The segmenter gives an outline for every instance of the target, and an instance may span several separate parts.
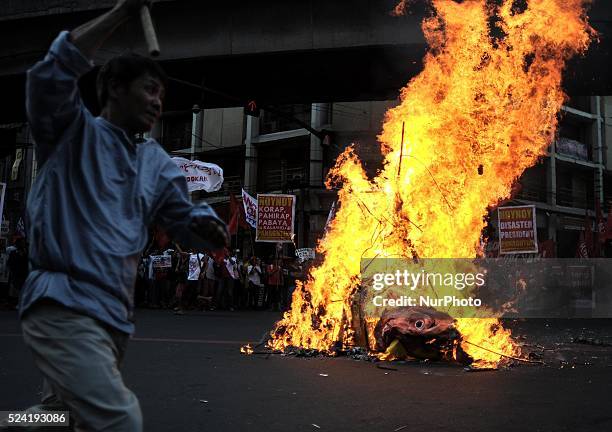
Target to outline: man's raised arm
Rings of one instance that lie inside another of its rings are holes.
[[[54,41],[44,59],[33,66],[27,73],[26,96],[26,111],[36,145],[39,164],[43,164],[53,152],[61,135],[75,123],[82,122],[85,109],[79,93],[77,80],[94,66],[91,60],[95,52],[120,24],[124,22],[144,4],[149,3],[145,0],[119,0],[111,10],[69,32],[62,32]]]
[[[104,42],[116,29],[120,25],[130,18],[130,16],[137,14],[143,5],[151,3],[150,0],[119,0],[111,10],[104,14],[84,24],[73,30],[70,34],[71,39],[73,43],[87,58],[91,58]]]

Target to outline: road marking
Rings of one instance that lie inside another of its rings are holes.
[[[251,341],[214,340],[198,339],[184,339],[162,338],[147,338],[135,337],[131,339],[132,341],[147,342],[166,342],[189,343],[211,344],[232,345],[243,345],[249,343],[255,343]]]
[[[209,344],[228,345],[244,345],[248,343],[252,344],[257,342],[249,341],[227,340],[219,340],[197,339],[185,339],[163,338],[154,338],[138,337],[134,337],[129,340],[139,342],[161,342],[184,343]],[[0,337],[22,337],[22,334],[18,333],[7,333],[3,334],[0,334]]]

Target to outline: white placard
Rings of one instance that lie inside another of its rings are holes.
[[[295,252],[296,257],[297,257],[299,262],[304,262],[308,260],[314,260],[315,258],[315,250],[312,248],[303,248],[299,249],[296,249]]]

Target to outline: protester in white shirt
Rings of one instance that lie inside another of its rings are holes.
[[[251,263],[248,267],[247,272],[248,272],[249,288],[249,305],[254,308],[257,307],[261,307],[264,299],[260,298],[264,295],[264,286],[261,280],[262,271],[259,259],[256,257],[251,257]]]

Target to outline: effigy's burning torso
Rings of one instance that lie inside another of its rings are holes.
[[[357,345],[362,317],[357,320],[354,301],[360,286],[360,263],[363,258],[404,257],[408,260],[419,258],[472,258],[482,254],[481,235],[488,210],[510,197],[513,185],[526,168],[533,166],[546,152],[555,135],[558,114],[565,99],[561,86],[562,71],[568,58],[587,50],[593,31],[587,23],[585,0],[528,0],[522,8],[519,1],[505,0],[498,7],[485,0],[458,2],[451,0],[431,0],[435,13],[424,20],[422,27],[429,46],[422,71],[401,90],[401,104],[387,112],[379,139],[385,158],[383,168],[375,178],[368,178],[352,148],[347,148],[329,173],[327,187],[338,187],[339,207],[326,235],[318,244],[317,252],[323,256],[323,262],[311,270],[305,283],[298,286],[292,298],[292,306],[271,332],[270,348],[280,351],[292,346],[328,352]],[[494,318],[444,320],[445,332],[458,332],[457,349],[449,351],[452,358],[469,356],[477,367],[496,366],[503,358],[519,353],[510,333]],[[380,335],[379,351],[388,347],[390,326],[377,321],[367,325]]]

